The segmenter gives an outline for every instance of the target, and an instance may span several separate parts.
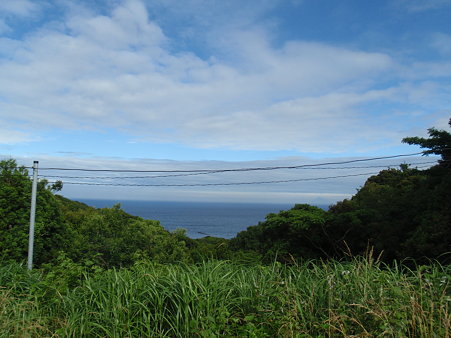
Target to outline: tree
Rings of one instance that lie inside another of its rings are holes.
[[[9,160],[0,161],[0,259],[24,259],[26,256],[27,225],[29,221],[29,214],[30,202],[31,182],[28,177],[28,171],[23,167],[18,167],[15,161],[11,159]]]
[[[429,138],[413,137],[407,137],[402,139],[402,142],[412,145],[418,145],[422,148],[426,148],[430,149],[424,152],[425,155],[432,154],[440,155],[443,158],[439,161],[440,165],[450,168],[451,166],[451,133],[444,130],[439,130],[433,127],[428,129]],[[449,121],[449,125],[451,128],[451,117]]]
[[[251,250],[256,251],[262,255],[266,261],[270,261],[277,257],[281,260],[291,261],[292,257],[299,258],[310,258],[329,257],[329,245],[325,227],[326,219],[326,211],[316,207],[305,204],[297,204],[292,209],[266,215],[266,222],[260,222],[259,225],[250,227],[245,231],[239,233],[236,238],[232,239],[230,243],[231,248],[235,250]]]
[[[430,258],[449,263],[445,254],[451,252],[451,146],[451,134],[447,131],[428,128],[429,138],[409,137],[403,139],[404,143],[415,144],[427,149],[424,154],[436,154],[442,156],[438,164],[426,170],[419,170],[404,164],[398,169],[386,169],[369,178],[361,189],[349,200],[345,200],[330,207],[328,212],[306,205],[297,205],[290,210],[268,215],[265,221],[240,233],[230,241],[230,249],[236,250],[254,251],[267,258],[276,255],[280,259],[295,257],[299,258],[342,257],[350,252],[354,255],[364,255],[369,248],[387,262],[409,258],[415,259],[419,263],[427,262]]]
[[[328,226],[329,236],[334,239],[338,251],[349,251],[355,255],[360,255],[370,248],[385,261],[400,260],[407,258],[415,259],[419,263],[426,262],[430,259],[437,259],[446,264],[446,257],[443,253],[450,252],[451,230],[451,171],[439,164],[427,170],[422,170],[401,168],[401,170],[391,169],[383,170],[377,175],[370,177],[359,191],[351,199],[340,202],[330,208]]]
[[[23,261],[27,258],[31,195],[31,180],[25,167],[19,167],[14,159],[0,161],[0,260],[15,261]],[[36,265],[45,262],[57,256],[58,251],[65,247],[69,238],[64,219],[54,195],[46,186],[47,181],[43,180],[38,183],[37,204],[36,211],[34,252]]]
[[[57,192],[62,190],[63,186],[63,182],[59,180],[57,181],[50,186],[49,189],[54,192]]]
[[[120,208],[120,204],[116,204],[111,208],[94,209],[83,204],[58,197],[68,221],[68,225],[73,234],[71,245],[65,250],[69,258],[76,262],[93,261],[98,265],[106,268],[130,266],[138,260],[147,259],[161,263],[171,263],[189,260],[184,233],[179,231],[175,233],[170,233],[161,226],[158,221],[143,219],[139,217],[130,215]]]

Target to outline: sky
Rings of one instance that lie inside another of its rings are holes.
[[[189,170],[285,166],[342,161],[418,152],[420,148],[400,143],[405,136],[427,136],[427,128],[447,129],[451,111],[451,0],[387,0],[373,1],[351,0],[186,0],[182,2],[173,0],[2,0],[0,4],[0,159],[13,158],[27,167],[38,159],[40,167],[148,170]],[[62,194],[71,198],[228,201],[299,203],[331,203],[353,195],[370,174],[382,168],[342,168],[322,170],[292,169],[222,173],[156,178],[112,178],[79,178],[101,173],[75,172],[49,170],[40,170],[41,176],[65,182]],[[76,185],[69,182],[173,185],[283,181],[289,182],[220,186],[129,187]],[[361,166],[395,166],[403,161],[424,166],[433,159],[414,156],[374,162],[362,162]],[[313,181],[294,180],[356,175]]]

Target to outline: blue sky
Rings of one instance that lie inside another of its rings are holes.
[[[238,167],[266,164],[291,163],[411,153],[419,149],[400,143],[404,136],[425,136],[428,127],[446,129],[451,113],[451,0],[401,0],[381,1],[343,0],[262,0],[256,1],[176,0],[101,0],[97,1],[41,0],[8,0],[0,2],[0,156],[16,158],[29,166],[36,158],[44,167],[59,164],[133,168],[164,163],[167,168],[208,168],[213,163]],[[161,189],[157,195],[165,199],[213,199],[235,199],[240,196],[249,201],[262,198],[262,191],[273,195],[267,200],[294,201],[327,197],[329,202],[350,195],[365,181],[345,180],[338,185],[330,181],[305,188],[294,185],[266,185],[264,190],[256,187],[239,187],[213,191]],[[64,187],[63,193],[69,196],[111,196],[113,189]],[[130,198],[148,198],[148,192],[131,192],[126,189],[113,193]]]

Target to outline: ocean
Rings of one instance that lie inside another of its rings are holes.
[[[293,204],[268,204],[246,203],[190,202],[175,202],[133,201],[127,200],[121,201],[107,200],[79,199],[79,201],[97,208],[110,207],[119,202],[123,210],[130,214],[147,219],[158,220],[162,226],[168,230],[172,231],[178,228],[184,228],[187,232],[187,236],[194,239],[209,236],[219,237],[228,239],[236,236],[237,233],[244,230],[249,226],[256,225],[260,222],[265,220],[265,216],[270,213],[276,213],[282,210],[287,210],[293,207]],[[325,206],[318,206],[324,208],[328,208]]]

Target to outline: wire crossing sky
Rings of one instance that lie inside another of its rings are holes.
[[[181,174],[212,167],[243,168],[253,166],[277,167],[300,162],[333,162],[416,152],[418,148],[400,143],[404,136],[426,136],[427,128],[447,129],[447,122],[451,115],[451,0],[382,0],[378,1],[342,0],[319,1],[315,0],[187,0],[182,3],[175,0],[99,0],[95,1],[13,0],[0,2],[0,158],[16,158],[26,166],[38,159],[44,167],[105,168],[105,163],[114,168],[141,167],[150,163],[160,170],[178,170]],[[350,195],[362,182],[349,178],[341,190],[330,184],[326,187],[319,183],[306,193]],[[261,198],[262,192],[249,188],[243,190],[215,191],[215,200],[222,192],[224,198]],[[178,195],[174,188],[173,196],[155,193],[152,198],[196,198],[191,195]],[[267,188],[266,192],[292,197],[297,192]],[[78,197],[83,192],[69,189],[63,192]],[[198,190],[198,197],[209,199],[213,197]]]
[[[415,153],[350,160],[339,162],[326,162],[293,166],[236,168],[230,169],[207,169],[186,171],[182,174],[178,174],[179,170],[164,170],[165,173],[176,173],[172,175],[148,175],[142,176],[143,172],[156,173],[161,171],[157,170],[98,169],[82,168],[40,168],[45,173],[39,175],[40,179],[54,179],[63,180],[64,185],[75,186],[111,187],[144,188],[168,188],[173,187],[180,188],[201,187],[205,188],[212,187],[227,187],[269,185],[330,180],[338,180],[359,177],[366,178],[379,172],[375,171],[368,172],[368,168],[388,169],[393,168],[399,169],[402,164],[418,170],[425,169],[437,164],[437,160],[433,161],[419,161],[411,156],[419,153]],[[370,165],[349,166],[348,163],[378,161],[384,161],[384,164]],[[67,175],[68,170],[82,172],[86,175],[91,174],[91,176],[73,176]],[[394,161],[409,156],[409,161],[388,163],[387,160]],[[255,172],[263,174],[260,180],[256,180]],[[205,175],[212,175],[216,177],[212,180]],[[135,172],[136,176],[123,176]],[[106,175],[98,176],[101,171]],[[50,185],[57,181],[50,181]],[[54,172],[61,174],[55,176]],[[201,175],[205,176],[192,178]],[[75,181],[72,179],[80,179]]]
[[[78,179],[76,178],[87,179],[131,179],[154,178],[161,178],[180,177],[215,174],[233,171],[232,169],[227,171],[223,170],[190,173],[184,174],[165,175],[129,176],[84,176],[48,175],[39,175],[40,177],[47,178]],[[387,165],[359,166],[332,167],[300,167],[294,168],[292,167],[288,169],[303,169],[326,170],[336,170],[357,169],[361,169],[376,168],[383,169],[389,167],[395,167],[400,166],[397,164],[393,166]],[[419,164],[422,167],[428,167],[428,165],[438,164],[436,161],[426,161],[424,162],[409,163],[408,165],[418,167]]]
[[[249,171],[275,170],[282,169],[296,169],[322,166],[338,164],[346,164],[360,162],[365,162],[377,160],[405,157],[423,154],[423,152],[416,152],[418,153],[402,154],[394,155],[377,157],[351,160],[335,162],[331,162],[312,164],[307,164],[292,166],[264,167],[241,168],[216,170],[214,169],[186,170],[137,170],[115,169],[101,169],[79,168],[41,168],[41,170],[53,170],[76,171],[91,171],[116,172],[138,172],[142,173],[145,172],[149,173],[154,172],[170,172],[175,173],[179,172],[190,173],[211,173],[226,172]]]

